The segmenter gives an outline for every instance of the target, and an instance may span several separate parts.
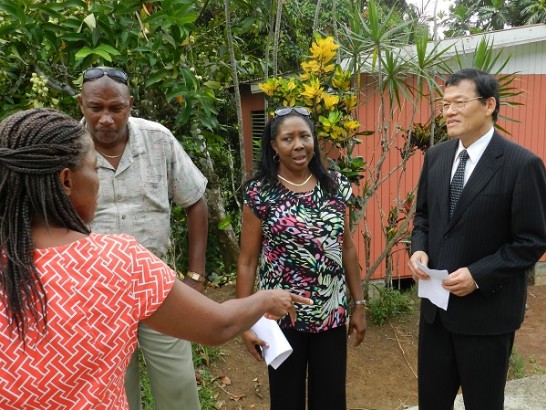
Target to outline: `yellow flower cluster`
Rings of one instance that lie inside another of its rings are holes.
[[[361,124],[353,118],[353,113],[357,106],[357,99],[355,94],[351,92],[351,73],[342,69],[341,65],[332,63],[339,48],[332,37],[323,38],[318,35],[310,48],[311,54],[307,61],[300,63],[303,70],[298,76],[283,78],[271,78],[264,82],[259,84],[260,89],[266,94],[273,109],[282,106],[304,106],[309,108],[317,122],[316,127],[318,137],[326,140],[338,147],[343,147],[350,139],[355,138]]]

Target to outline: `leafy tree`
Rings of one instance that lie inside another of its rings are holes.
[[[453,37],[490,31],[519,26],[546,22],[546,0],[541,0],[456,0],[454,4],[450,7],[448,16],[444,19],[443,24],[448,28],[445,32],[446,37]]]
[[[195,67],[206,58],[193,53],[195,22],[199,15],[192,0],[173,0],[144,3],[136,0],[100,1],[67,0],[63,1],[0,0],[0,37],[3,44],[0,50],[0,118],[14,111],[39,106],[52,106],[80,117],[75,98],[81,85],[81,73],[85,68],[95,65],[113,65],[129,72],[131,91],[135,98],[134,115],[159,121],[172,130],[197,162],[204,164],[201,168],[210,181],[208,192],[211,205],[211,231],[218,235],[211,235],[210,246],[225,247],[223,255],[234,255],[230,245],[239,248],[231,225],[220,226],[222,221],[226,220],[224,192],[229,192],[219,175],[230,175],[224,170],[234,168],[225,155],[227,143],[217,132],[222,131],[218,119],[231,123],[231,118],[222,118],[218,113],[221,85],[212,78],[197,74]],[[217,72],[212,64],[202,64],[210,72]],[[228,259],[223,262],[228,266],[234,262]]]
[[[546,23],[546,0],[520,0],[521,6],[521,15],[525,23],[528,24]]]

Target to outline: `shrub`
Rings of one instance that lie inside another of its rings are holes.
[[[376,288],[377,293],[369,303],[368,312],[371,319],[376,325],[383,325],[388,320],[405,313],[410,313],[414,311],[414,299],[412,293],[408,291],[402,292],[391,287],[386,287],[372,285]]]

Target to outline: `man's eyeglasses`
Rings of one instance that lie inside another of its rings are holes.
[[[106,75],[107,76],[117,82],[122,83],[126,85],[128,84],[128,76],[123,70],[111,68],[92,68],[85,71],[83,75],[83,83],[97,79],[98,79]]]
[[[295,112],[299,114],[304,116],[309,117],[311,114],[309,110],[303,107],[299,106],[294,106],[296,107],[282,107],[275,110],[273,118],[285,116],[289,114],[294,111]]]
[[[480,97],[482,96],[470,99],[461,101],[456,101],[451,103],[443,102],[440,105],[441,108],[443,112],[446,112],[451,108],[455,109],[456,111],[460,111],[465,109],[467,103],[471,101],[478,100],[482,99],[483,97]]]

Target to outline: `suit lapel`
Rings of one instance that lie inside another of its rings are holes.
[[[495,132],[490,142],[476,166],[462,192],[454,212],[448,226],[448,228],[454,225],[457,221],[463,215],[465,210],[483,189],[503,164],[504,142],[501,136]]]

